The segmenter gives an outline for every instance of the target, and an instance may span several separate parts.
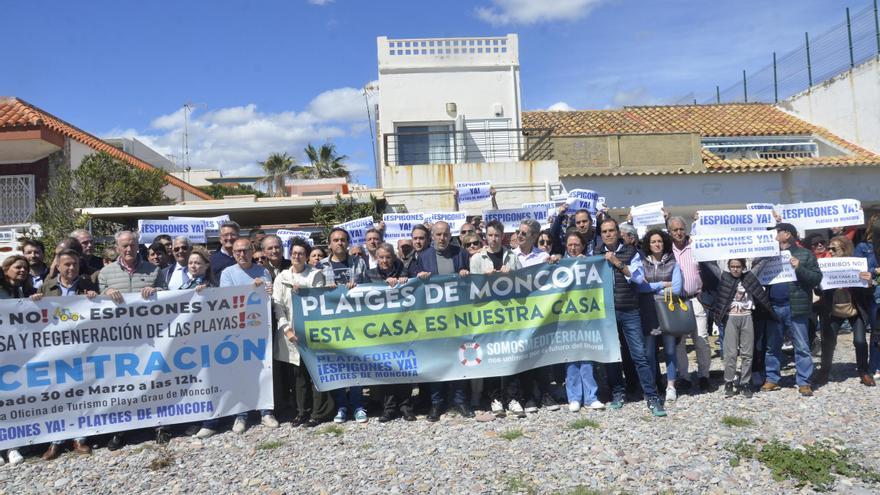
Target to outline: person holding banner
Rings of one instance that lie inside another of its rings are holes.
[[[821,284],[822,276],[816,258],[809,250],[798,245],[798,234],[794,225],[785,222],[776,224],[777,239],[781,250],[789,250],[791,254],[791,265],[795,269],[796,281],[770,285],[769,297],[775,319],[767,323],[765,360],[766,380],[760,390],[766,392],[780,390],[781,370],[784,358],[782,351],[782,341],[786,328],[790,331],[795,349],[796,382],[800,396],[813,396],[810,382],[813,371],[813,363],[808,340],[808,319],[812,303],[812,291]]]
[[[314,427],[330,418],[335,407],[330,393],[315,390],[311,377],[305,365],[301,362],[291,315],[293,295],[301,288],[324,287],[326,283],[323,271],[306,263],[312,249],[304,239],[296,237],[291,240],[290,257],[291,266],[276,277],[273,289],[273,312],[277,320],[277,330],[275,342],[274,360],[289,364],[289,375],[282,377],[283,383],[292,379],[297,412],[292,424],[298,426]]]
[[[581,209],[575,212],[574,216],[570,218],[565,214],[569,206],[564,203],[558,207],[557,212],[550,229],[550,236],[553,241],[553,245],[550,251],[553,254],[562,254],[566,251],[565,246],[568,230],[572,228],[580,234],[587,244],[585,246],[585,252],[589,253],[595,250],[597,236],[592,225],[592,217],[589,211],[585,209]],[[565,229],[563,226],[566,220],[570,221],[570,225]]]
[[[80,276],[80,258],[78,253],[72,250],[65,250],[56,254],[58,276],[46,281],[37,293],[31,298],[38,301],[44,297],[55,297],[75,295],[84,295],[91,300],[97,296],[98,287],[89,276]],[[45,461],[53,460],[59,456],[63,447],[64,441],[53,441],[41,457]],[[73,451],[80,454],[90,454],[92,450],[85,437],[78,437],[73,440]]]
[[[613,269],[614,305],[620,341],[625,342],[638,376],[641,387],[649,409],[654,416],[663,417],[667,414],[659,398],[653,371],[648,364],[642,332],[637,285],[643,278],[643,270],[639,253],[635,247],[622,243],[617,221],[612,218],[607,218],[600,223],[601,245],[596,248],[594,254],[603,256]],[[625,399],[625,387],[623,379],[622,366],[619,362],[606,364],[608,380],[612,393],[611,409],[619,409],[623,407]]]
[[[363,257],[349,254],[349,247],[350,235],[346,230],[340,227],[335,227],[330,231],[329,240],[330,255],[322,261],[322,268],[327,285],[333,287],[340,285],[346,285],[350,290],[359,284],[368,282],[367,271],[367,265]],[[354,409],[354,419],[359,423],[364,423],[368,421],[367,412],[363,405],[362,386],[351,386],[347,393],[345,388],[333,390],[332,395],[337,407],[337,413],[333,420],[336,424],[347,421],[349,411]]]
[[[641,324],[645,338],[646,354],[649,366],[656,376],[659,376],[659,364],[657,358],[657,349],[662,340],[665,359],[667,380],[666,403],[677,400],[677,393],[674,385],[677,377],[676,354],[677,338],[670,334],[663,334],[660,330],[660,324],[655,306],[655,297],[668,291],[677,296],[682,293],[683,279],[679,268],[672,253],[672,241],[668,234],[658,229],[650,229],[644,236],[642,245],[647,254],[642,263],[644,278],[639,284],[639,304],[642,317]]]
[[[407,383],[383,385],[375,388],[382,395],[383,412],[379,419],[380,424],[391,421],[400,415],[407,421],[415,421],[416,417],[413,411],[412,398],[413,386]],[[372,283],[387,285],[392,288],[406,283],[408,279],[407,271],[403,263],[396,257],[393,245],[386,243],[381,243],[376,250],[376,267],[367,271],[367,275]]]
[[[869,370],[867,332],[870,327],[872,318],[870,314],[873,291],[873,278],[871,272],[861,272],[858,277],[867,283],[867,287],[847,287],[823,290],[821,302],[822,324],[822,343],[821,366],[814,381],[818,386],[827,382],[831,371],[838,333],[844,322],[848,322],[852,329],[857,365],[861,383],[866,386],[875,386],[875,381]],[[842,235],[830,239],[829,250],[832,258],[853,256],[853,242],[847,237]]]
[[[419,224],[413,227],[411,235],[415,258],[418,258],[423,251],[430,246],[431,242],[430,243],[431,237],[430,230],[425,225]]]
[[[486,227],[486,237],[487,245],[471,256],[469,263],[471,274],[508,273],[521,268],[518,258],[511,250],[503,245],[504,229],[503,223],[498,220],[491,220]],[[491,401],[490,408],[492,413],[497,417],[503,417],[506,403],[508,411],[519,417],[525,417],[525,411],[516,396],[517,392],[517,384],[508,377],[497,377],[485,380],[489,382],[489,397]],[[475,391],[482,392],[484,383],[482,379],[471,380],[473,395]],[[478,381],[482,382],[477,387],[473,384]]]
[[[257,287],[264,286],[268,295],[272,295],[273,289],[269,272],[262,266],[253,263],[254,246],[248,238],[239,238],[233,244],[233,254],[236,260],[236,264],[224,269],[221,274],[219,287],[230,287],[246,285]],[[238,434],[244,433],[247,428],[247,412],[238,413],[234,421],[232,431]],[[262,424],[269,428],[276,428],[280,425],[275,418],[272,410],[260,410]],[[213,419],[203,422],[203,428],[216,430],[217,420]]]
[[[750,271],[746,271],[746,259],[731,259],[727,261],[728,272],[723,272],[717,263],[706,263],[705,266],[712,271],[719,280],[719,286],[712,308],[713,320],[723,329],[724,341],[723,349],[725,397],[732,397],[738,392],[748,399],[754,394],[751,384],[753,355],[755,347],[753,314],[761,310],[773,316],[773,310],[767,293],[755,275]],[[742,361],[739,374],[740,382],[735,384],[737,372],[737,357]],[[759,271],[759,266],[754,270]]]
[[[432,245],[424,249],[409,269],[409,275],[418,277],[426,280],[434,275],[443,275],[458,274],[463,277],[469,275],[469,258],[467,252],[460,247],[451,244],[450,225],[444,221],[437,221],[432,226]],[[474,414],[466,400],[464,381],[458,380],[449,382],[453,397],[453,408],[461,416],[467,418],[473,418]],[[443,408],[445,389],[444,383],[429,383],[431,405],[427,417],[427,421],[434,422],[439,421]]]
[[[577,361],[566,364],[565,388],[570,412],[578,412],[582,405],[594,410],[605,409],[605,404],[598,400],[598,386],[595,379],[592,361]],[[566,238],[566,252],[563,258],[570,258],[585,257],[585,242],[582,235],[575,231],[571,231]]]
[[[233,254],[233,246],[240,234],[240,228],[239,224],[233,221],[226,221],[221,223],[218,230],[221,247],[211,256],[210,263],[215,279],[219,279],[222,271],[226,268],[236,264],[236,260]]]

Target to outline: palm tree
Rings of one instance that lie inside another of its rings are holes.
[[[294,158],[285,153],[272,153],[264,162],[258,162],[266,175],[257,181],[257,184],[267,184],[267,192],[269,196],[281,197],[287,195],[287,191],[285,185],[287,179],[299,177],[303,174],[303,167],[295,164]]]
[[[312,144],[307,145],[305,152],[312,166],[311,175],[316,178],[343,177],[347,180],[351,180],[351,174],[346,165],[342,162],[348,158],[346,155],[337,155],[335,145],[330,143],[325,143],[318,149],[314,148]]]

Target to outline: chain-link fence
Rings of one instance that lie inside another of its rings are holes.
[[[876,0],[872,4],[852,14],[847,7],[845,20],[818,36],[811,36],[807,32],[801,46],[785,54],[772,53],[772,63],[756,71],[743,71],[739,81],[727,87],[716,86],[714,95],[702,103],[755,102],[777,102],[833,77],[875,57],[880,57],[880,21]]]

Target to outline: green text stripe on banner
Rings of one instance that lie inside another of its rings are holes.
[[[416,279],[401,287],[365,285],[349,291],[345,288],[300,290],[292,309],[303,358],[319,389],[326,390],[354,385],[438,381],[508,375],[532,368],[563,362],[587,360],[606,362],[619,361],[620,355],[614,310],[610,267],[602,257],[564,260],[558,264],[532,267],[507,274],[457,276],[435,276],[426,281]]]

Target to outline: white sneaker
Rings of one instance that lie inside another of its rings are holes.
[[[667,403],[676,401],[677,399],[677,393],[675,388],[674,385],[668,385],[666,389],[666,401]]]
[[[591,403],[587,406],[591,409],[596,410],[606,409],[604,408],[606,407],[604,403],[598,400],[596,400]]]
[[[197,431],[193,438],[202,439],[206,439],[216,434],[216,431],[212,429],[203,427]]]
[[[503,405],[500,401],[496,399],[491,402],[491,412],[496,416],[500,416],[504,415],[504,409]]]
[[[261,424],[269,428],[278,428],[279,424],[275,417],[270,414],[268,415],[263,415],[261,419]]]
[[[247,424],[245,419],[241,418],[236,418],[233,425],[232,431],[237,434],[241,434],[245,432],[247,428]]]
[[[874,373],[874,378],[876,381],[880,381],[880,371],[878,371]]]
[[[516,400],[511,400],[508,404],[508,411],[518,416],[524,416],[525,412],[521,404]]]
[[[570,412],[577,412],[581,409],[581,404],[577,401],[570,401],[568,405],[568,408]]]
[[[7,454],[8,455],[9,463],[12,466],[22,463],[24,459],[17,449],[10,449]]]

